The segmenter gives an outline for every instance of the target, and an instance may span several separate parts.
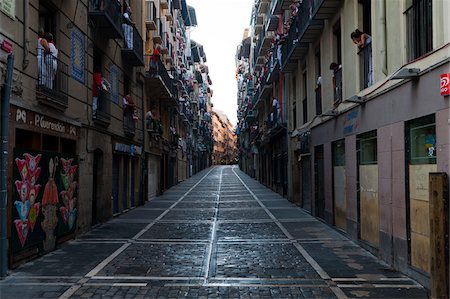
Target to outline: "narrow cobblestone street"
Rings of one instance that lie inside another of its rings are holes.
[[[370,254],[333,229],[319,221],[247,176],[236,167],[225,166],[211,168],[168,190],[164,195],[97,228],[88,234],[66,244],[54,252],[11,271],[10,276],[0,283],[0,298],[192,298],[416,298],[427,298],[427,292],[413,280],[381,264]]]

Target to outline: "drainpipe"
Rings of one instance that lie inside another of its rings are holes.
[[[3,87],[3,91],[1,105],[1,134],[0,177],[0,256],[0,279],[6,278],[8,261],[7,253],[8,247],[6,233],[7,235],[7,185],[8,163],[8,139],[9,127],[8,129],[9,119],[10,99],[11,93],[14,61],[14,54],[9,54],[7,61],[7,69],[5,83]]]
[[[377,2],[376,0],[377,9],[379,17],[378,24],[378,28],[380,28],[380,32],[379,37],[380,35],[379,44],[380,54],[381,60],[382,72],[386,75],[388,74],[387,65],[387,48],[386,43],[387,45],[386,28],[386,0],[378,0]]]
[[[24,16],[23,35],[23,58],[22,67],[24,70],[28,67],[29,63],[28,54],[29,56],[29,42],[30,44],[29,37],[29,0],[23,0],[23,12]]]
[[[140,160],[141,158],[141,172],[140,193],[140,199],[142,206],[145,202],[146,197],[145,190],[145,186],[146,182],[145,180],[147,172],[147,167],[146,152],[145,147],[146,149],[146,135],[145,118],[146,116],[144,106],[145,98],[144,94],[144,90],[142,90],[141,107],[141,112],[142,118],[141,116],[142,134],[142,150]],[[143,88],[143,85],[138,85]]]

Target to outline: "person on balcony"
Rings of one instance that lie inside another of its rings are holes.
[[[129,49],[133,49],[133,29],[136,24],[132,21],[131,16],[132,12],[130,6],[126,5],[124,9],[123,18],[123,24],[122,24],[125,42],[125,46]]]
[[[132,99],[130,94],[128,94],[123,97],[123,106],[124,124],[128,127],[133,127],[133,122],[137,122],[136,121],[135,115],[137,114],[137,109],[135,104],[133,100]]]
[[[160,48],[161,48],[159,44],[155,44],[153,48],[153,51],[150,57],[150,63],[149,67],[151,71],[152,70],[158,72],[158,60],[159,60],[161,55]]]
[[[367,56],[368,54],[367,60],[368,58],[368,66],[367,81],[368,79],[367,86],[369,87],[373,85],[373,73],[372,52],[371,45],[372,41],[372,37],[366,33],[362,32],[358,29],[355,30],[355,31],[351,33],[351,38],[353,42],[357,46],[359,50],[362,50],[366,48],[368,49]]]
[[[44,84],[47,88],[52,89],[53,89],[53,82],[55,78],[58,65],[58,60],[57,62],[58,54],[58,50],[55,45],[54,43],[53,36],[51,33],[47,33],[45,37],[48,43],[49,50],[50,52],[46,55],[44,60],[45,62],[45,66],[43,72],[45,80]]]
[[[273,97],[272,103],[273,113],[273,118],[272,123],[273,125],[277,123],[278,119],[279,111],[279,101],[275,98],[277,97]]]
[[[49,48],[47,40],[45,38],[45,33],[43,29],[38,30],[38,39],[37,52],[38,74],[38,85],[43,85],[46,80],[46,73],[44,72],[45,68],[44,62],[44,58],[47,53],[50,53],[50,48]]]
[[[92,93],[93,99],[92,106],[93,116],[96,116],[98,104],[101,104],[99,105],[101,108],[102,104],[103,103],[99,103],[98,97],[102,90],[102,76],[99,69],[96,67],[93,72],[93,78]]]

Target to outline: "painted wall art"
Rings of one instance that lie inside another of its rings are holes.
[[[14,149],[14,168],[13,172],[14,182],[12,213],[11,240],[12,253],[16,253],[31,247],[36,247],[41,251],[49,251],[55,249],[57,238],[71,233],[76,229],[77,209],[77,172],[78,168],[76,157],[68,155],[48,152],[26,151]]]

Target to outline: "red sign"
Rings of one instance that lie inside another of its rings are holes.
[[[440,91],[442,96],[446,96],[450,95],[450,73],[446,73],[448,74],[441,74],[440,81]]]
[[[0,46],[1,49],[8,53],[11,53],[13,49],[13,47],[12,43],[6,40],[3,40],[3,41]]]

